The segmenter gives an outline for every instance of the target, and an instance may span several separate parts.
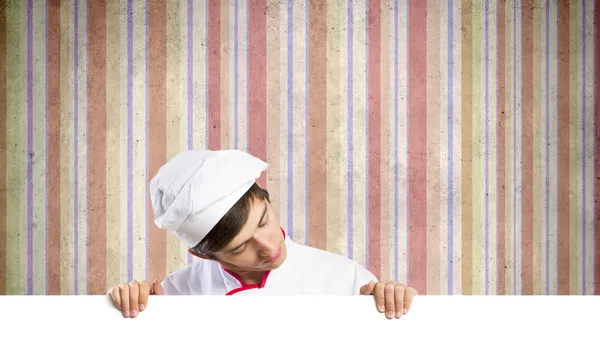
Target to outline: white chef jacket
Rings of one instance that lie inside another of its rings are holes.
[[[240,278],[221,267],[219,263],[213,260],[202,259],[182,269],[167,276],[162,283],[165,295],[306,295],[359,295],[360,288],[372,281],[378,281],[375,276],[357,263],[343,256],[296,243],[285,234],[283,230],[287,252],[287,256],[284,262],[276,269],[266,272],[260,285],[248,285],[243,283]]]

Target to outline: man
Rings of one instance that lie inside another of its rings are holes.
[[[149,295],[350,295],[373,295],[379,312],[385,312],[388,318],[398,318],[407,313],[417,293],[415,289],[394,282],[380,283],[373,274],[355,262],[343,256],[295,243],[285,234],[270,203],[269,193],[255,182],[268,165],[256,157],[237,150],[216,151],[186,151],[173,158],[162,167],[150,184],[151,197],[156,226],[171,231],[187,245],[190,253],[202,259],[181,270],[167,276],[162,282],[132,282],[113,287],[109,292],[115,305],[125,316],[134,318],[147,307]]]

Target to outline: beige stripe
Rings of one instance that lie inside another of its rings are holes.
[[[461,13],[461,0],[453,2],[453,17],[453,62],[454,66],[453,73],[453,117],[454,121],[453,126],[453,156],[454,167],[453,172],[453,187],[454,191],[453,214],[453,262],[454,266],[453,271],[453,294],[460,294],[462,287],[461,279],[462,265],[461,267],[462,229],[461,220],[462,212],[460,200],[462,196],[461,177],[462,158],[461,151],[462,146],[461,133],[462,126],[460,121],[462,112],[461,105],[461,82],[462,76],[460,76],[462,70],[461,51],[462,38],[460,35],[462,26]]]
[[[122,201],[120,203],[121,224],[120,231],[120,279],[119,283],[124,283],[128,281],[128,201],[128,192],[127,188],[128,174],[128,157],[127,146],[128,148],[127,135],[128,124],[127,117],[127,86],[128,79],[127,64],[128,50],[127,45],[128,29],[127,16],[128,12],[127,5],[127,0],[121,0],[120,7],[120,34],[123,34],[120,38],[120,76],[121,80],[120,85],[121,102],[120,111],[120,177],[120,192],[119,196]]]
[[[407,252],[407,207],[408,203],[407,192],[408,173],[407,152],[407,129],[408,125],[407,108],[407,86],[408,82],[407,65],[407,29],[408,23],[407,14],[408,0],[400,0],[398,6],[398,100],[398,137],[397,141],[398,157],[398,217],[397,221],[398,225],[398,281],[405,284],[408,283]]]
[[[284,119],[280,119],[280,66],[286,67],[280,61],[280,51],[285,51],[285,49],[280,49],[280,6],[278,1],[270,0],[267,4],[267,105],[267,144],[266,149],[269,168],[267,172],[267,188],[271,196],[271,201],[273,208],[279,213],[281,200],[279,196],[280,190],[280,128],[284,126]],[[230,132],[233,145],[233,114],[231,114],[231,121]],[[237,105],[232,102],[232,108]],[[231,64],[235,65],[233,61],[233,56]],[[233,81],[231,87],[233,90]]]
[[[396,273],[395,234],[395,229],[397,220],[395,216],[395,207],[396,203],[394,197],[395,183],[395,108],[396,99],[395,91],[395,63],[396,59],[395,46],[396,33],[395,14],[396,5],[392,1],[388,21],[385,25],[388,29],[389,43],[387,51],[389,60],[388,65],[388,74],[389,78],[388,85],[389,96],[388,109],[388,119],[381,119],[388,122],[388,133],[387,148],[382,147],[382,151],[386,151],[388,160],[388,180],[389,188],[387,201],[383,205],[387,207],[387,215],[389,226],[389,243],[388,254],[382,253],[382,257],[385,256],[389,264],[389,278],[396,281]]]
[[[280,150],[279,159],[280,165],[279,174],[279,184],[280,188],[279,195],[279,218],[281,227],[287,232],[292,231],[288,227],[288,169],[288,92],[287,80],[288,78],[288,52],[287,48],[288,44],[288,23],[287,6],[279,6],[279,39],[280,51],[278,56],[281,66],[279,69],[279,114],[281,123],[279,144]],[[242,107],[245,112],[245,97],[243,97],[246,82],[245,61],[246,52],[244,42],[240,40],[246,38],[241,36],[245,33],[245,18],[240,15],[244,14],[241,4],[238,13],[240,14],[238,24],[238,33],[239,38],[238,42],[239,50],[238,74],[239,78],[239,111],[238,115],[239,129],[239,139],[240,149],[245,149],[245,124],[245,114],[242,110]]]
[[[28,256],[27,252],[28,232],[28,174],[28,132],[28,105],[27,98],[28,94],[27,65],[27,60],[28,54],[27,43],[26,41],[21,44],[20,50],[23,63],[23,88],[24,101],[20,102],[22,113],[22,123],[19,129],[20,131],[19,138],[21,139],[18,156],[21,163],[20,172],[20,178],[22,178],[20,204],[20,228],[21,232],[20,253],[20,287],[23,294],[28,294]],[[21,34],[27,34],[27,10],[24,5],[20,14],[21,20]]]
[[[505,71],[505,137],[506,141],[505,166],[506,201],[504,205],[505,207],[505,254],[506,258],[505,263],[505,293],[508,295],[513,294],[514,285],[513,266],[514,257],[513,255],[514,233],[513,231],[514,217],[513,205],[514,201],[513,190],[514,192],[513,171],[513,154],[515,145],[513,136],[514,120],[514,108],[513,104],[514,88],[514,78],[513,74],[514,64],[514,59],[513,54],[515,50],[513,41],[514,35],[514,14],[512,5],[507,1],[505,11],[506,24],[505,45],[506,52],[505,61],[506,66]]]
[[[77,179],[78,183],[77,190],[78,195],[77,212],[78,220],[77,218],[78,234],[77,239],[78,245],[76,250],[78,257],[77,261],[78,269],[77,276],[78,290],[78,294],[86,294],[86,275],[87,253],[86,245],[87,241],[87,202],[86,195],[87,185],[86,181],[87,139],[86,123],[87,111],[86,54],[87,49],[86,28],[86,11],[84,2],[78,2],[78,60],[77,58],[78,66],[77,72],[78,76],[78,88],[76,88],[78,100],[78,116],[77,120],[78,132],[75,136],[77,136],[77,152],[78,170]]]
[[[594,71],[600,71],[593,66],[594,60],[594,2],[588,1],[586,4],[586,68],[586,119],[586,156],[584,160],[586,163],[586,174],[585,172],[586,190],[585,198],[586,204],[586,212],[584,216],[586,217],[586,258],[584,259],[586,268],[586,293],[590,295],[594,294],[594,262],[593,258],[594,252],[594,236],[600,236],[600,234],[594,234],[594,144],[594,117],[595,113],[593,107],[595,103],[594,94]],[[597,283],[600,279],[596,279]]]
[[[545,13],[543,13],[545,6],[540,0],[534,0],[533,15],[533,113],[533,198],[533,272],[533,294],[538,295],[545,292],[545,287],[544,274],[542,271],[542,263],[545,263],[542,247],[544,231],[545,213],[544,209],[545,199],[545,188],[543,180],[545,170],[544,151],[545,153],[544,119],[542,115],[543,106],[542,93],[546,88],[541,81],[541,77],[545,68],[544,48],[541,43],[542,39],[541,35],[542,17],[545,18]]]
[[[20,39],[26,39],[26,35],[23,31],[23,23],[21,19],[21,9],[18,2],[10,2],[6,6],[6,25],[7,31],[6,44],[7,48],[6,59],[6,73],[14,75],[6,77],[6,187],[7,209],[14,209],[14,211],[8,211],[1,216],[6,216],[6,294],[13,295],[25,294],[20,280],[22,265],[20,244],[26,240],[26,232],[23,232],[22,217],[21,218],[24,190],[27,181],[22,177],[22,166],[21,157],[22,147],[26,145],[26,137],[22,138],[23,128],[26,124],[26,104],[27,95],[26,81],[27,77],[26,70],[26,59],[22,59],[23,49],[27,45]]]
[[[549,159],[550,167],[549,171],[550,175],[550,246],[549,256],[550,272],[550,294],[558,294],[558,258],[557,254],[558,248],[558,165],[558,134],[557,130],[558,112],[558,103],[557,99],[558,89],[558,74],[557,70],[558,52],[557,27],[551,25],[557,23],[558,9],[558,4],[554,2],[550,2],[550,12],[549,16],[550,24],[549,29],[550,33],[549,40],[549,66],[550,72],[549,76],[550,106],[550,155]]]
[[[180,2],[177,0],[170,0],[167,4],[167,21],[166,25],[167,39],[166,43],[167,49],[166,68],[167,66],[166,80],[167,92],[166,129],[167,142],[166,143],[166,161],[170,160],[180,152],[180,123],[183,119],[181,110],[182,104],[180,89],[182,78],[180,74],[181,49],[182,43],[180,39]],[[180,251],[180,240],[171,232],[167,230],[166,241],[166,273],[170,274],[180,269],[182,262]]]
[[[61,176],[60,180],[61,188],[61,242],[61,294],[74,294],[74,260],[73,256],[74,252],[73,239],[74,234],[73,213],[74,209],[73,198],[73,144],[73,120],[73,75],[73,58],[74,54],[73,43],[74,37],[73,28],[74,24],[73,17],[73,1],[66,1],[61,3],[61,30],[60,34],[61,50],[61,117],[60,121],[61,135]]]
[[[247,82],[248,78],[247,69],[247,56],[248,52],[247,35],[247,2],[243,1],[238,1],[238,104],[238,149],[246,151],[247,147],[246,129],[247,125],[247,103],[248,99],[247,90]],[[286,15],[280,15],[282,22],[282,30],[287,28],[287,13],[287,6],[282,6],[280,12]],[[281,36],[282,48],[287,44],[287,37]],[[287,68],[282,68],[283,74],[283,79],[287,79]],[[285,105],[282,109],[287,109],[287,95],[282,97],[282,101],[285,100]],[[288,56],[283,51],[280,56]],[[282,119],[287,119],[287,117],[282,117]],[[285,146],[287,147],[287,142]]]
[[[582,68],[581,17],[581,4],[577,2],[571,2],[569,11],[570,19],[570,57],[569,61],[570,69],[570,104],[569,108],[570,120],[570,148],[569,152],[570,156],[569,165],[570,169],[570,198],[569,202],[570,218],[569,224],[570,230],[570,264],[569,268],[570,274],[570,294],[582,294],[582,236],[581,227],[582,223],[581,204],[582,200],[581,196],[582,182],[581,170],[582,166],[581,160],[582,151],[581,147],[582,141],[582,96],[581,92],[582,84],[581,72]]]
[[[367,64],[366,31],[366,0],[356,0],[353,5],[353,89],[353,129],[352,133],[353,139],[353,252],[353,258],[361,265],[366,266],[366,210],[368,205],[366,201],[366,179],[367,175],[366,156],[366,133],[367,99],[366,88],[367,84],[366,69]]]
[[[33,151],[34,155],[33,168],[33,295],[46,295],[46,208],[47,204],[46,181],[46,81],[46,15],[46,4],[42,2],[35,2],[33,6],[33,37],[34,41],[33,56],[34,71],[33,76]]]
[[[293,41],[294,41],[293,57],[294,65],[293,82],[294,86],[293,93],[293,197],[293,230],[294,240],[305,244],[307,240],[306,225],[306,200],[307,196],[306,187],[306,130],[306,115],[305,96],[308,89],[306,87],[306,71],[307,73],[306,53],[308,50],[306,46],[307,41],[306,36],[306,8],[307,4],[303,2],[296,2],[293,9],[294,13]]]
[[[516,152],[516,173],[514,174],[517,186],[516,189],[516,209],[517,213],[516,230],[517,237],[516,254],[515,262],[517,275],[515,280],[516,284],[516,295],[520,295],[522,288],[522,235],[522,201],[523,197],[522,192],[522,161],[523,157],[522,146],[522,116],[520,115],[523,104],[522,97],[522,70],[523,66],[522,55],[522,12],[517,9],[516,22],[517,20],[516,35],[516,88],[517,94],[516,99],[517,115],[516,124],[517,128],[516,135],[516,142],[513,148]]]
[[[340,231],[341,223],[340,219],[341,209],[339,200],[342,183],[340,155],[341,151],[340,136],[340,109],[340,99],[342,95],[340,91],[340,82],[342,75],[339,70],[341,59],[347,58],[340,53],[340,14],[343,10],[338,0],[327,4],[327,62],[327,78],[326,82],[327,90],[326,112],[327,134],[326,142],[327,148],[326,162],[327,172],[327,201],[326,205],[327,215],[327,250],[340,254],[345,246],[341,240]]]
[[[449,19],[448,4],[444,2],[438,2],[438,8],[440,13],[439,20],[439,36],[438,40],[439,48],[439,90],[436,90],[430,95],[435,96],[439,96],[440,106],[438,120],[439,118],[439,132],[438,134],[440,143],[439,153],[439,175],[440,182],[439,193],[440,197],[439,210],[439,249],[440,257],[439,262],[440,294],[444,295],[448,294],[448,278],[449,274],[448,269],[448,228],[449,224],[448,213],[448,168],[449,164],[448,157],[449,150],[448,133],[448,74],[448,31]]]
[[[488,178],[488,235],[488,282],[487,286],[489,295],[496,295],[497,285],[497,207],[497,195],[498,191],[497,186],[497,121],[498,123],[497,114],[497,58],[495,55],[497,47],[497,40],[495,28],[497,30],[497,3],[493,1],[489,2],[488,25],[489,38],[488,39],[488,101],[488,116],[489,120],[488,131],[488,170],[487,174]]]
[[[440,294],[440,219],[440,179],[439,175],[441,153],[440,148],[440,98],[439,94],[441,65],[440,60],[441,49],[435,45],[427,49],[427,98],[427,117],[426,122],[427,148],[426,163],[428,176],[426,188],[427,204],[427,294],[436,295]],[[440,39],[440,3],[435,0],[428,0],[427,5],[427,26],[426,31],[427,43],[434,43]]]
[[[231,149],[230,138],[233,139],[233,128],[229,126],[231,117],[230,104],[233,98],[232,92],[233,88],[231,82],[233,71],[233,66],[230,67],[232,57],[233,53],[233,36],[231,28],[233,23],[231,20],[233,16],[233,2],[223,1],[220,4],[220,141],[221,149]]]
[[[120,153],[121,149],[120,134],[120,105],[121,101],[120,92],[120,62],[119,45],[120,41],[119,10],[119,0],[108,0],[106,14],[106,101],[106,159],[107,163],[106,176],[106,229],[107,233],[106,242],[106,275],[107,287],[117,286],[120,282],[120,258],[126,255],[120,253],[120,240],[121,216],[118,210],[121,205],[120,190]]]
[[[179,125],[179,148],[177,152],[188,150],[188,105],[194,105],[188,103],[188,80],[189,76],[188,67],[188,2],[184,0],[179,0],[179,32],[181,41],[180,44],[180,60],[179,64],[180,74],[180,113],[181,115]],[[179,269],[186,267],[188,263],[188,252],[186,246],[182,241],[178,240],[178,250],[180,262]],[[207,109],[204,107],[202,114],[206,113]],[[197,10],[197,6],[193,7]]]
[[[193,106],[193,149],[206,149],[208,140],[206,134],[208,123],[206,98],[207,100],[207,76],[206,72],[207,64],[206,49],[208,42],[206,31],[206,0],[201,1],[197,1],[193,3],[193,29],[192,31],[193,41],[192,45],[193,49],[193,103],[188,105]],[[185,19],[182,23],[183,31],[187,32],[187,9],[181,12]],[[185,61],[181,65],[187,68],[188,64],[188,48],[186,43],[186,47],[182,54],[185,54]],[[187,104],[187,92],[185,100]],[[187,132],[185,137],[187,140]]]
[[[390,91],[390,83],[393,82],[390,71],[393,70],[389,65],[393,58],[389,48],[393,48],[393,37],[390,33],[390,20],[393,20],[393,11],[389,11],[395,6],[391,0],[385,0],[380,3],[381,18],[380,18],[381,70],[381,104],[380,108],[381,114],[381,142],[380,146],[381,156],[381,167],[380,171],[381,181],[380,197],[381,207],[381,233],[380,237],[381,245],[380,255],[381,273],[380,281],[385,281],[394,280],[394,276],[389,269],[393,268],[394,260],[390,255],[393,249],[393,239],[391,235],[390,210],[389,202],[393,202],[393,195],[390,196],[393,190],[393,179],[391,176],[394,168],[390,168],[390,156],[389,149],[391,143],[389,133],[394,128],[390,126],[389,118],[392,113],[390,110],[390,104],[393,98],[393,92]]]
[[[349,160],[348,155],[348,123],[349,119],[348,108],[348,98],[349,94],[348,81],[348,53],[349,49],[348,44],[348,31],[340,31],[339,50],[338,65],[339,63],[339,74],[337,75],[339,80],[339,87],[338,91],[340,104],[339,109],[339,132],[337,136],[339,147],[339,165],[340,177],[338,185],[339,187],[339,239],[332,239],[333,249],[337,249],[338,253],[345,257],[349,257],[348,248],[348,194],[349,190],[348,181],[348,164]],[[340,1],[338,6],[339,10],[339,27],[348,29],[348,4],[344,1]]]
[[[541,156],[540,163],[540,176],[541,176],[539,193],[540,199],[539,203],[541,208],[540,213],[540,249],[539,253],[540,259],[539,267],[540,277],[540,294],[546,294],[546,273],[547,269],[546,260],[546,255],[548,248],[546,245],[548,222],[546,216],[546,208],[547,204],[546,191],[546,183],[549,179],[546,175],[546,158],[548,154],[546,150],[546,118],[548,113],[546,109],[546,99],[547,93],[545,84],[548,80],[546,73],[546,12],[545,5],[538,15],[538,20],[533,22],[536,24],[539,22],[538,36],[534,38],[539,38],[540,45],[539,70],[540,72],[537,84],[540,84],[539,104],[539,108],[538,112],[540,127],[539,143]]]

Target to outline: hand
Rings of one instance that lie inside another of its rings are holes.
[[[159,295],[164,295],[164,290],[159,282],[156,279],[151,283],[147,281],[139,282],[134,280],[129,283],[127,283],[117,286],[111,288],[109,292],[112,298],[114,304],[122,313],[125,318],[129,317],[134,318],[142,311],[144,311],[148,304],[148,296],[152,294]]]
[[[395,318],[399,319],[402,315],[407,314],[411,306],[414,297],[418,295],[416,289],[391,281],[386,283],[382,282],[376,282],[372,281],[360,288],[360,295],[374,295],[377,308],[382,314],[385,310],[386,317],[390,319]]]

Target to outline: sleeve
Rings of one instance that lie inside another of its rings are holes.
[[[166,277],[161,283],[161,287],[162,286],[164,291],[164,295],[182,295],[181,293],[169,278],[170,277]]]
[[[353,291],[352,295],[360,295],[360,288],[365,285],[372,281],[378,282],[378,280],[372,273],[360,265],[355,263],[355,275]]]

